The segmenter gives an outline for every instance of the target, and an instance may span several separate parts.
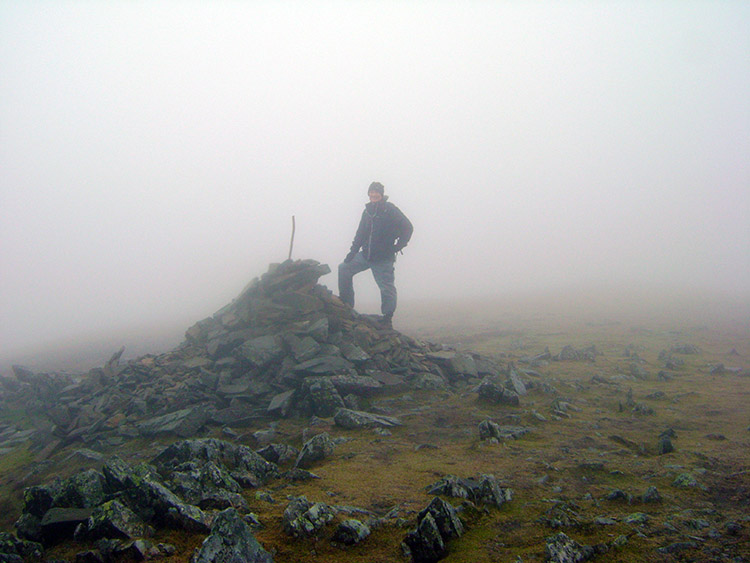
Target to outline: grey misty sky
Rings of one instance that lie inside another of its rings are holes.
[[[199,320],[224,305],[271,262],[286,259],[292,214],[298,222],[294,258],[314,258],[335,268],[349,248],[371,181],[378,180],[415,225],[415,236],[396,267],[401,300],[490,296],[521,290],[612,285],[631,287],[691,287],[750,295],[750,3],[744,2],[104,2],[0,2],[0,11],[0,355],[34,344],[146,324]],[[365,273],[356,281],[363,308],[377,309],[375,287]],[[335,274],[320,280],[336,292]]]

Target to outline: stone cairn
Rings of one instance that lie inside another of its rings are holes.
[[[447,389],[483,379],[479,390],[494,402],[519,403],[513,379],[500,383],[501,368],[486,358],[419,341],[379,325],[377,317],[357,314],[317,281],[331,269],[311,259],[272,265],[266,274],[252,281],[232,303],[187,330],[185,342],[170,352],[121,362],[122,349],[103,366],[80,376],[56,373],[36,374],[15,365],[13,378],[0,379],[0,403],[24,404],[29,411],[48,415],[50,432],[14,437],[35,440],[43,446],[38,460],[77,440],[115,447],[138,436],[175,435],[185,439],[171,444],[148,463],[130,466],[115,455],[104,462],[101,471],[88,469],[63,480],[24,489],[22,514],[15,524],[17,536],[0,532],[0,558],[40,557],[46,548],[63,540],[95,541],[95,550],[78,554],[76,560],[142,560],[172,555],[174,546],[149,542],[156,529],[167,527],[209,535],[190,561],[273,561],[253,537],[250,527],[257,523],[241,490],[258,487],[275,478],[296,480],[316,477],[304,469],[330,455],[336,443],[325,433],[315,435],[299,451],[284,444],[271,444],[259,451],[213,438],[190,439],[208,424],[228,428],[257,425],[258,421],[291,416],[332,417],[339,428],[385,428],[402,425],[397,419],[361,409],[370,397],[410,389]],[[332,506],[301,497],[292,500],[284,513],[283,529],[293,537],[316,537],[333,520],[339,521],[332,540],[346,546],[365,540],[372,526],[380,526],[396,516],[380,518],[366,510]],[[435,498],[405,540],[404,549],[415,562],[437,560],[447,553],[447,542],[464,530],[450,504]],[[450,476],[430,491],[500,506],[513,496],[489,475],[475,481]],[[293,468],[283,473],[279,465],[296,458]],[[368,516],[367,523],[348,517],[351,512]]]
[[[379,326],[376,317],[356,313],[317,280],[331,268],[314,260],[289,261],[272,265],[262,277],[254,279],[231,303],[187,330],[185,341],[172,351],[121,362],[121,349],[105,365],[80,376],[56,373],[36,374],[14,365],[14,378],[0,378],[0,402],[21,402],[29,411],[42,412],[51,420],[51,435],[44,436],[41,460],[59,447],[78,441],[116,446],[134,437],[170,434],[188,439],[207,425],[247,427],[261,419],[300,416],[332,417],[341,408],[358,410],[367,397],[405,389],[445,388],[483,376],[500,376],[500,366],[476,354],[464,353],[421,341]]]

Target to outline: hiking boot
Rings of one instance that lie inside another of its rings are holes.
[[[384,315],[378,322],[379,327],[384,329],[391,330],[393,329],[392,320],[392,315]]]

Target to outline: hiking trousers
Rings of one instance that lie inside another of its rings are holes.
[[[380,290],[381,298],[381,313],[385,316],[392,316],[395,311],[397,303],[397,291],[395,285],[395,275],[394,268],[395,260],[388,259],[383,261],[371,262],[366,260],[362,252],[358,252],[350,262],[339,264],[338,273],[339,295],[342,301],[353,307],[355,302],[353,283],[353,276],[368,269],[372,271],[374,279]]]

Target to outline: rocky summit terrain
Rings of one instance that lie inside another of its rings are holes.
[[[317,280],[331,270],[314,260],[274,264],[224,308],[188,329],[183,343],[169,352],[122,361],[123,349],[88,373],[36,373],[17,365],[0,379],[0,561],[148,561],[233,562],[360,561],[364,562],[495,561],[750,561],[750,431],[748,413],[750,339],[745,325],[727,328],[627,326],[617,323],[560,326],[546,319],[538,325],[519,323],[514,330],[436,330],[417,339],[382,325],[377,317],[356,313]]]

